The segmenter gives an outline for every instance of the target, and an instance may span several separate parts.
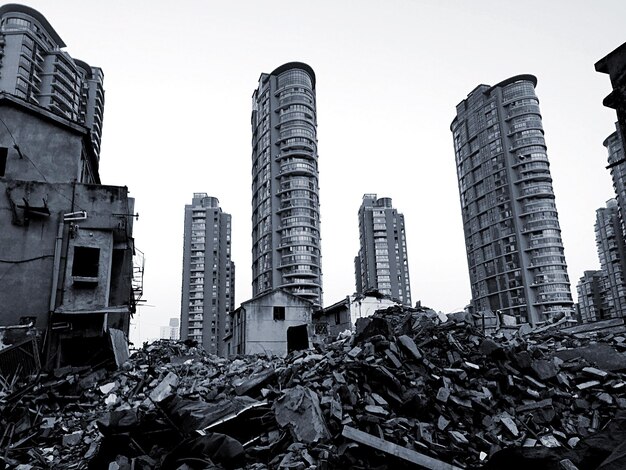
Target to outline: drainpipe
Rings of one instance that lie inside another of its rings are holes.
[[[50,303],[49,309],[51,313],[56,309],[57,291],[58,283],[60,271],[61,249],[63,237],[64,222],[62,217],[60,217],[54,251],[53,270],[52,286],[51,290]]]

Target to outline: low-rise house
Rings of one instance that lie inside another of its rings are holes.
[[[230,313],[231,331],[225,338],[227,354],[268,354],[285,356],[289,351],[309,348],[310,327],[314,305],[312,302],[292,294],[282,289],[275,289],[242,303],[240,307]]]

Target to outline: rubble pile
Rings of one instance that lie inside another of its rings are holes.
[[[251,356],[226,359],[208,355],[190,343],[163,341],[146,345],[118,370],[67,367],[22,383],[0,382],[0,467],[29,469],[125,469],[283,468],[290,469],[373,468],[382,469],[427,468],[438,470],[463,468],[516,469],[626,469],[626,368],[626,336],[563,333],[555,329],[506,331],[489,338],[464,322],[444,322],[422,311],[394,307],[358,322],[356,334],[346,333],[311,350],[291,353],[287,358]]]

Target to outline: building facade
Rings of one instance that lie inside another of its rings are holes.
[[[603,143],[608,152],[608,163],[607,168],[610,172],[616,196],[621,226],[622,233],[626,238],[626,227],[625,223],[626,215],[626,156],[624,150],[623,141],[619,126],[616,122],[616,132],[612,133]]]
[[[103,70],[74,59],[62,49],[66,46],[62,39],[42,14],[29,7],[16,4],[7,4],[0,7],[0,53],[2,57],[0,64],[0,90],[17,96],[31,103],[45,108],[60,116],[87,127],[90,131],[94,152],[98,158],[100,150],[104,105]]]
[[[314,308],[313,303],[299,296],[294,295],[283,289],[277,289],[261,294],[245,302],[230,314],[232,328],[230,332],[225,338],[224,344],[228,355],[235,354],[262,354],[283,356],[294,350],[307,349],[309,345],[309,338],[312,333],[312,315]]]
[[[596,242],[601,269],[604,274],[604,290],[606,298],[605,318],[626,317],[626,281],[624,265],[624,259],[626,259],[626,244],[621,229],[621,222],[619,214],[619,207],[616,199],[610,199],[607,203],[605,208],[601,208],[596,211],[596,217],[595,230]]]
[[[192,203],[185,206],[182,285],[180,338],[196,340],[203,346],[206,351],[213,354],[224,355],[223,338],[229,331],[229,320],[228,313],[234,310],[234,264],[231,260],[231,216],[221,210],[217,197],[209,197],[206,193],[194,193]]]
[[[32,324],[45,347],[44,364],[52,368],[62,364],[83,364],[90,361],[98,362],[111,343],[128,334],[130,317],[142,292],[133,261],[136,253],[133,236],[134,200],[128,196],[128,188],[101,185],[98,173],[98,162],[92,149],[91,136],[86,128],[11,94],[0,94],[0,155],[0,191],[4,196],[0,201],[0,273],[3,282],[0,291],[0,325],[5,326]]]
[[[577,285],[578,302],[577,308],[578,320],[584,323],[598,321],[610,318],[607,314],[606,296],[604,287],[606,282],[604,273],[600,270],[585,271],[583,277],[581,277]]]
[[[476,312],[492,310],[515,317],[518,323],[538,324],[556,315],[573,313],[573,305],[545,142],[538,99],[535,93],[536,79],[533,75],[518,75],[493,86],[479,85],[457,107],[457,115],[450,126],[453,136],[473,305]]]
[[[322,305],[322,283],[320,235],[319,182],[317,142],[315,75],[311,67],[303,63],[293,62],[281,66],[269,74],[262,74],[257,89],[253,92],[252,131],[252,290],[255,297],[265,292],[280,288],[311,301],[317,305]]]
[[[160,339],[179,340],[180,338],[180,318],[170,318],[168,326],[160,326]]]
[[[411,296],[404,216],[392,207],[392,198],[378,198],[376,194],[365,194],[358,212],[360,249],[355,261],[356,293],[361,294],[371,290],[377,290],[381,293],[387,295],[405,305],[411,306]]]

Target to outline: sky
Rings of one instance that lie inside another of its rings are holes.
[[[614,195],[602,142],[614,131],[615,111],[602,106],[602,100],[611,90],[609,76],[594,71],[594,63],[625,42],[626,1],[618,0],[527,0],[523,2],[506,0],[318,0],[311,2],[289,0],[243,1],[35,0],[25,3],[43,14],[66,43],[68,54],[104,70],[106,95],[100,166],[102,184],[128,186],[139,216],[134,231],[136,246],[145,254],[144,303],[133,321],[130,340],[142,341],[159,336],[159,327],[180,314],[184,206],[191,203],[193,192],[204,192],[219,199],[221,208],[232,216],[232,258],[236,265],[236,305],[251,297],[251,97],[260,76],[291,60],[305,62],[315,70],[316,78],[324,304],[329,306],[355,290],[353,259],[358,250],[358,210],[364,192],[392,198],[394,207],[405,215],[412,299],[444,313],[461,310],[471,298],[450,125],[457,105],[479,84],[493,85],[518,73],[535,75],[572,291],[585,270],[599,268],[594,235],[595,211]]]

